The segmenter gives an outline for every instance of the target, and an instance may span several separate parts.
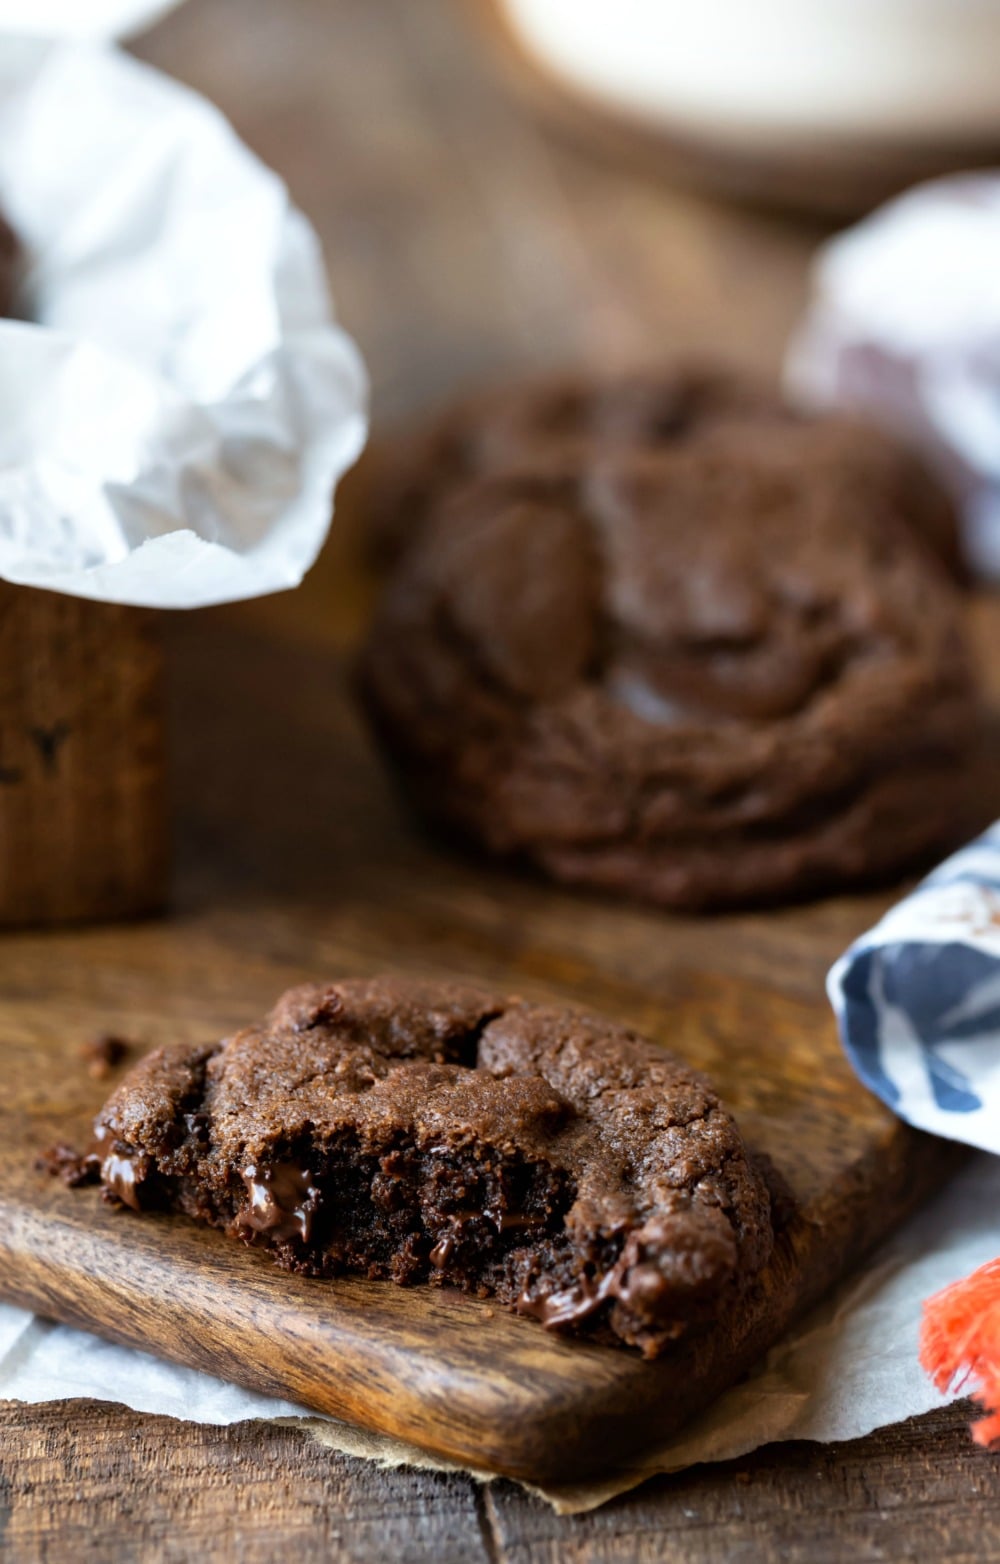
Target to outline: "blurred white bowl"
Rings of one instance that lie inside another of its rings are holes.
[[[843,144],[967,146],[983,141],[1000,142],[1000,0],[615,0],[499,0],[515,36],[533,58],[562,81],[605,105],[667,130],[710,138],[721,150],[773,152],[802,137],[827,152]]]

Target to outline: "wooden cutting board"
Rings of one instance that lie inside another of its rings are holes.
[[[171,621],[178,865],[174,910],[163,922],[7,936],[0,941],[0,1296],[105,1335],[392,1434],[468,1464],[545,1482],[583,1478],[671,1429],[754,1360],[783,1327],[947,1175],[948,1156],[937,1144],[906,1129],[858,1085],[842,1058],[822,987],[827,965],[878,913],[886,898],[844,900],[772,913],[690,921],[564,892],[493,866],[475,863],[425,838],[400,808],[353,709],[346,670],[367,595],[356,573],[332,552],[295,598]],[[35,1154],[58,1139],[79,1143],[111,1083],[90,1077],[79,1050],[96,1032],[119,1032],[145,1047],[171,1040],[213,1039],[260,1014],[289,983],[387,970],[471,977],[530,998],[565,1000],[634,1024],[711,1074],[752,1142],[773,1157],[796,1193],[800,1208],[751,1307],[712,1342],[648,1365],[629,1352],[569,1342],[500,1309],[443,1290],[287,1277],[263,1256],[173,1217],[138,1218],[102,1205],[95,1190],[71,1191],[33,1169]]]

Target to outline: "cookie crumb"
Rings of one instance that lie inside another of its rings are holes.
[[[113,1070],[122,1064],[134,1046],[130,1041],[114,1034],[100,1033],[84,1042],[79,1049],[79,1056],[87,1065],[87,1073],[96,1080],[105,1080]]]
[[[80,1153],[73,1147],[63,1142],[59,1142],[39,1154],[35,1162],[36,1170],[61,1179],[63,1183],[72,1188],[79,1187],[95,1180],[98,1172],[97,1160],[89,1155]]]

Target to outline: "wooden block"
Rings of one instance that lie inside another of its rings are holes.
[[[158,616],[153,613],[0,583],[0,925],[27,924],[127,917],[159,910],[165,897],[166,821],[163,666]]]

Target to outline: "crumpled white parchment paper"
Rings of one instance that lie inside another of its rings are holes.
[[[42,46],[7,39],[0,47],[0,204],[24,240],[29,258],[20,307],[33,323],[0,320],[0,576],[15,583],[150,607],[183,608],[264,594],[298,584],[329,530],[334,483],[360,452],[366,433],[366,378],[355,345],[332,320],[319,242],[278,179],[244,148],[220,113],[198,95],[109,47],[71,43]]]
[[[149,26],[180,4],[182,0],[0,0],[0,33],[9,32],[49,37],[123,38],[132,35]]]
[[[861,411],[903,436],[924,453],[958,500],[964,517],[966,551],[972,568],[989,579],[1000,580],[1000,173],[954,175],[912,189],[821,249],[814,266],[811,305],[789,351],[785,371],[791,395],[811,405]]]

